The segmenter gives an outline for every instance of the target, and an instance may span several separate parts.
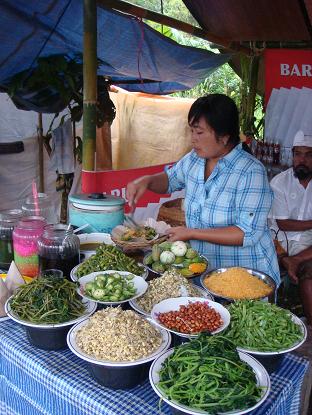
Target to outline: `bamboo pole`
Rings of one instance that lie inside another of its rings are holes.
[[[38,142],[39,162],[39,192],[44,193],[44,166],[43,145],[43,128],[42,113],[38,113],[38,128],[37,126]]]
[[[84,170],[93,171],[95,166],[96,130],[96,112],[97,90],[97,11],[96,0],[84,0],[84,34],[83,67],[83,147],[82,166]]]
[[[247,120],[247,128],[250,132],[254,130],[254,116],[256,97],[258,79],[259,61],[259,56],[255,56],[251,58],[250,70],[249,87],[249,92],[247,100],[247,112],[246,116]]]
[[[97,0],[98,6],[107,9],[112,9],[130,14],[135,16],[153,21],[160,24],[168,26],[203,39],[216,44],[231,51],[239,51],[248,55],[252,54],[250,48],[241,45],[239,42],[235,42],[225,38],[222,38],[210,32],[173,18],[129,3],[121,0]]]

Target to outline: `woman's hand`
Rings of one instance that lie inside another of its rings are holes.
[[[128,184],[126,190],[126,197],[128,201],[128,203],[131,209],[133,212],[138,201],[142,196],[148,188],[150,176],[144,176],[129,183]]]
[[[193,230],[186,227],[180,226],[178,227],[174,227],[167,230],[166,232],[169,236],[169,241],[173,242],[176,241],[188,241],[189,239],[193,239],[192,236],[191,232]]]

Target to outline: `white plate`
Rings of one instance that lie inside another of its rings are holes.
[[[253,355],[266,356],[270,356],[277,355],[290,352],[296,349],[302,345],[306,340],[307,336],[307,330],[305,324],[295,315],[288,310],[287,310],[290,315],[291,315],[292,319],[292,321],[300,327],[302,331],[303,336],[302,340],[300,340],[292,346],[286,349],[283,349],[279,351],[269,352],[262,352],[237,346],[237,349],[240,351],[253,354]]]
[[[112,241],[111,236],[109,233],[83,233],[85,234],[81,234],[77,235],[79,239],[81,244],[86,243],[104,243],[108,245],[114,245],[116,244]]]
[[[208,305],[216,310],[221,316],[223,323],[219,328],[210,334],[216,334],[222,331],[229,325],[230,321],[230,314],[228,310],[220,304],[216,302],[210,300],[206,298],[198,297],[181,297],[177,298],[170,298],[162,301],[154,306],[151,312],[151,316],[155,323],[161,327],[179,336],[189,338],[194,338],[198,336],[198,334],[187,334],[172,330],[168,328],[158,321],[158,314],[171,311],[178,311],[181,305],[187,305],[191,302],[197,302],[208,303]]]
[[[267,399],[271,385],[269,376],[263,365],[251,356],[243,352],[239,352],[240,359],[249,365],[255,373],[257,381],[257,386],[262,387],[262,395],[258,402],[253,406],[247,409],[221,413],[224,414],[243,415],[258,407]],[[208,414],[208,412],[188,407],[177,402],[169,400],[158,387],[157,385],[159,381],[159,372],[164,361],[173,353],[174,349],[170,349],[155,359],[150,368],[149,377],[151,385],[158,396],[171,406],[190,415],[197,415]]]
[[[130,300],[129,303],[133,309],[139,313],[149,317],[151,316],[151,313],[148,313],[142,309],[139,305],[136,300]],[[194,284],[191,284],[191,286],[197,290],[199,295],[203,298],[205,298],[209,299],[213,301],[214,299],[211,294],[210,294],[202,288]]]
[[[80,281],[80,279],[84,277],[82,277],[78,278],[77,273],[77,271],[79,267],[82,264],[78,264],[71,270],[70,275],[71,280],[75,282]],[[148,275],[148,268],[147,270],[145,266],[143,267],[142,268],[142,274],[140,275],[145,281]],[[115,270],[114,272],[127,272],[125,271],[119,271]],[[101,273],[105,273],[106,271],[106,270],[104,271],[98,271]],[[90,274],[85,274],[88,275]]]
[[[5,310],[9,318],[22,325],[35,328],[46,329],[57,328],[64,327],[69,325],[73,325],[87,318],[93,314],[96,310],[97,306],[96,302],[88,300],[81,301],[87,306],[85,313],[81,316],[75,319],[66,322],[55,324],[40,324],[34,323],[20,319],[14,312],[11,308],[10,302],[13,297],[12,295],[5,303]]]
[[[167,350],[170,345],[171,341],[171,335],[165,330],[158,328],[152,320],[147,318],[146,320],[155,327],[155,329],[159,331],[162,338],[162,342],[158,349],[148,357],[142,358],[135,361],[129,362],[119,362],[104,360],[100,360],[87,354],[79,348],[76,342],[76,337],[77,331],[87,324],[89,321],[89,319],[83,321],[77,324],[71,328],[67,335],[67,342],[68,346],[73,353],[80,358],[90,363],[99,365],[103,366],[116,367],[125,367],[134,366],[146,363],[153,360],[157,357],[162,353]]]
[[[109,305],[115,305],[127,302],[132,299],[139,297],[144,294],[148,287],[147,282],[141,277],[133,274],[129,272],[112,270],[108,270],[101,272],[94,272],[87,275],[79,279],[80,286],[77,290],[78,294],[84,298],[89,300],[94,301],[100,304]],[[136,290],[136,294],[130,298],[120,301],[110,302],[112,301],[105,301],[97,300],[85,294],[84,289],[85,285],[89,282],[93,282],[97,275],[110,274],[114,274],[112,273],[117,273],[122,276],[125,277],[129,275],[134,275],[134,278],[130,281],[132,281]]]
[[[101,244],[104,243],[107,245],[115,245],[111,238],[111,235],[107,233],[92,233],[88,234],[87,233],[83,234],[77,235],[80,241],[80,253],[84,255],[84,259],[88,259],[88,258],[96,253],[96,249],[90,250],[92,249],[83,249],[83,244],[92,243],[97,243]]]

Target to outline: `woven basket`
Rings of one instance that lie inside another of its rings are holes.
[[[156,243],[160,243],[165,241],[168,237],[167,235],[163,235],[156,239],[149,241],[143,241],[145,240],[139,241],[123,241],[119,239],[112,237],[111,238],[116,245],[125,252],[131,252],[141,250],[149,249]]]
[[[171,201],[166,202],[162,204],[159,210],[157,221],[164,221],[169,224],[173,227],[178,226],[185,226],[185,214],[181,207],[183,199],[181,197],[180,199],[176,199]]]

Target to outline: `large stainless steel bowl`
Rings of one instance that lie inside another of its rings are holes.
[[[247,272],[266,283],[268,286],[272,288],[271,293],[266,296],[262,297],[257,297],[257,299],[266,298],[273,294],[274,293],[276,288],[276,284],[275,282],[271,277],[264,273],[250,268],[240,267],[229,267],[225,268],[219,268],[211,270],[205,274],[201,276],[200,281],[202,287],[215,297],[230,301],[238,300],[232,298],[223,296],[219,293],[215,292],[210,289],[205,285],[204,280],[213,274],[221,274],[233,268],[241,268],[246,270]]]

